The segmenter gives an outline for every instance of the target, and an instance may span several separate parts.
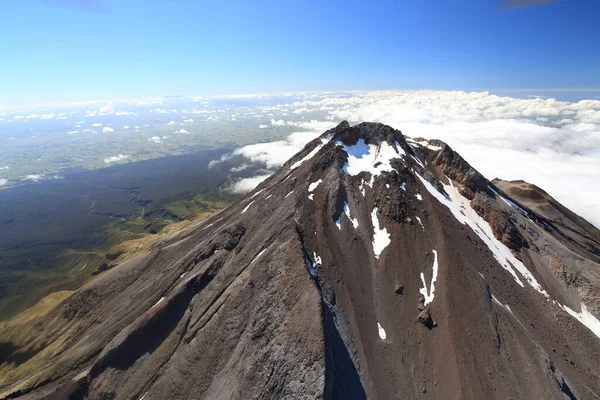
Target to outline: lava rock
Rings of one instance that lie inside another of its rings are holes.
[[[395,293],[399,295],[403,295],[404,289],[404,285],[400,284],[401,285],[396,285],[395,292]]]
[[[424,309],[424,310],[420,312],[417,318],[418,322],[419,322],[431,330],[434,326],[434,324],[429,310],[428,309]]]

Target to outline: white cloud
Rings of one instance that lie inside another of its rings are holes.
[[[271,125],[276,126],[290,126],[302,128],[311,131],[323,131],[328,129],[332,127],[331,121],[320,121],[316,120],[306,121],[293,121],[277,120],[271,119]],[[265,128],[267,125],[260,125],[259,128]]]
[[[194,122],[194,120],[190,118],[191,119],[186,119],[185,118],[184,123],[190,123]]]
[[[8,170],[11,168],[8,166],[3,166],[5,167],[0,167],[0,170]]]
[[[102,132],[114,132],[114,129],[110,127],[104,127],[102,130]]]
[[[166,125],[171,126],[169,125],[174,125],[177,123],[175,121],[171,121],[166,124]]]
[[[285,126],[287,125],[286,121],[282,120],[279,120],[271,119],[271,125],[276,126]]]
[[[0,187],[3,186],[7,185],[8,184],[8,180],[6,179],[0,178]]]
[[[287,96],[295,102],[260,106],[256,110],[271,117],[270,125],[277,127],[292,127],[310,132],[292,134],[287,140],[246,146],[236,150],[229,157],[242,156],[252,161],[263,163],[270,169],[279,166],[298,151],[307,141],[345,119],[353,124],[364,121],[382,122],[401,130],[406,135],[412,137],[438,138],[446,142],[489,179],[496,177],[509,180],[523,179],[539,186],[566,206],[600,227],[600,204],[596,200],[600,195],[600,124],[600,100],[584,100],[577,102],[566,102],[548,98],[528,98],[522,99],[492,95],[487,92],[433,91],[354,91],[335,93],[331,92],[279,94],[279,98]],[[320,120],[302,121],[307,112],[319,112],[323,116]],[[294,120],[283,120],[284,112],[294,116]],[[247,98],[267,98],[271,95],[254,95]]]
[[[24,179],[27,180],[31,180],[35,182],[37,182],[40,180],[44,179],[44,175],[42,174],[29,174],[31,175],[26,175]]]
[[[188,131],[182,128],[182,129],[179,130],[174,133],[180,133],[185,134],[189,133]]]
[[[105,105],[107,106],[103,106],[98,109],[98,113],[102,115],[108,115],[113,113],[114,111],[114,109],[112,105]]]
[[[295,132],[289,136],[286,140],[265,143],[261,143],[245,146],[234,150],[233,155],[237,155],[242,156],[254,162],[264,163],[267,168],[274,168],[282,165],[306,145],[310,141],[319,135],[317,132],[310,133],[304,132]]]
[[[126,125],[121,128],[123,129],[130,129],[130,126]]]
[[[263,164],[269,169],[277,168],[284,164],[285,162],[299,151],[309,142],[331,127],[336,126],[332,121],[321,122],[313,121],[303,126],[317,128],[306,132],[295,132],[290,135],[284,140],[249,145],[235,149],[232,153],[222,156],[220,160],[214,160],[209,164],[209,168],[213,167],[219,163],[233,157],[238,156],[243,157],[253,162]]]
[[[214,160],[209,163],[209,168],[213,168],[221,162],[236,156],[244,157],[252,162],[264,164],[267,168],[272,169],[279,167],[304,147],[309,142],[321,134],[322,131],[313,130],[308,132],[295,132],[288,136],[286,140],[255,144],[242,147],[235,150],[232,153],[224,155],[218,160]],[[271,175],[267,174],[263,170],[255,177],[241,179],[231,186],[230,190],[235,193],[242,193],[247,192],[253,189],[261,182]],[[336,124],[330,121],[314,123],[309,126],[324,128],[323,131],[332,127]],[[236,172],[247,168],[248,164],[243,164],[239,167],[233,167],[229,172]]]
[[[262,174],[254,177],[248,178],[244,178],[234,183],[229,189],[233,193],[246,193],[252,190],[262,182],[268,178],[272,174]]]
[[[260,124],[259,127],[261,129],[269,128],[268,127],[269,125],[264,124]]]
[[[153,143],[160,144],[161,142],[161,138],[158,136],[154,136],[152,137],[151,138],[147,140],[153,142],[155,142]]]
[[[230,172],[238,172],[242,171],[251,167],[251,165],[245,163],[237,167],[232,167],[230,170]]]
[[[80,132],[78,130],[74,130],[72,131],[68,131],[67,134],[70,135],[76,134]]]
[[[105,158],[104,161],[106,164],[111,163],[121,161],[129,158],[131,156],[127,155],[119,154],[118,155]]]
[[[122,111],[117,111],[116,110],[115,115],[120,116],[129,116],[129,115],[133,116],[137,116],[138,114],[134,112]]]
[[[102,123],[94,123],[93,122],[92,127],[99,127],[103,125]]]
[[[382,92],[362,92],[356,96],[330,101],[337,106],[330,113],[330,119],[338,121],[346,119],[353,123],[364,121],[375,121],[387,124],[401,130],[407,136],[441,139],[450,145],[472,165],[489,179],[496,177],[508,180],[522,179],[539,186],[566,206],[600,227],[600,204],[596,200],[600,195],[600,188],[597,184],[600,180],[600,101],[586,100],[575,103],[540,98],[520,99],[491,95],[486,92],[467,93],[463,92],[420,91],[410,92],[386,91]]]

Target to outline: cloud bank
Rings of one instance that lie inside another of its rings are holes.
[[[523,179],[542,188],[566,206],[600,227],[600,204],[596,200],[600,194],[600,101],[586,100],[575,103],[557,101],[553,99],[518,99],[481,93],[419,91],[415,92],[385,92],[366,96],[349,107],[338,107],[330,112],[330,118],[337,120],[346,119],[353,123],[366,120],[383,122],[401,130],[407,136],[441,139],[450,145],[478,170],[490,179],[497,177],[507,180]]]
[[[246,193],[252,190],[262,182],[268,178],[272,174],[262,174],[254,177],[241,179],[233,184],[229,189],[233,193]]]
[[[131,156],[127,155],[119,154],[118,155],[105,158],[104,161],[107,164],[116,162],[124,160],[129,158]]]
[[[343,120],[347,120],[352,124],[364,121],[382,122],[401,130],[406,136],[442,139],[489,179],[497,177],[508,180],[522,179],[539,186],[566,206],[600,227],[600,166],[600,101],[588,100],[568,102],[539,98],[522,99],[492,95],[488,92],[434,91],[381,91],[376,92],[353,92],[337,95],[309,98],[286,105],[285,110],[295,115],[294,110],[325,113],[323,119],[306,122],[297,122],[280,119],[271,119],[271,126],[294,126],[307,131],[293,133],[284,141],[254,144],[237,149],[232,153],[273,168],[281,165],[318,134]]]

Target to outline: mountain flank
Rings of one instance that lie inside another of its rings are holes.
[[[446,144],[438,140],[410,139],[391,127],[376,123],[349,124],[344,122],[315,139],[246,197],[215,215],[162,238],[151,249],[103,273],[31,323],[26,335],[8,326],[0,329],[0,398],[43,399],[503,399],[600,399],[600,243],[598,230],[539,189],[524,182],[489,181]]]

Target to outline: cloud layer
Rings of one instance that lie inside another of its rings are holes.
[[[401,130],[406,136],[442,139],[489,179],[497,177],[508,180],[522,179],[541,187],[566,206],[596,225],[600,226],[600,165],[600,101],[584,100],[574,103],[541,98],[521,99],[492,95],[486,92],[411,91],[382,91],[378,92],[356,92],[299,101],[286,105],[286,110],[294,115],[298,109],[303,113],[325,111],[323,120],[314,120],[309,123],[282,119],[271,119],[271,126],[294,126],[309,131],[293,133],[284,141],[256,144],[237,149],[233,153],[273,168],[282,164],[319,133],[346,119],[352,124],[364,121],[382,122]]]
[[[263,174],[265,173],[249,178],[245,178],[238,181],[233,184],[229,189],[233,193],[246,193],[252,190],[262,182],[268,178],[272,174]]]
[[[113,156],[105,158],[104,161],[107,164],[115,162],[122,161],[129,158],[129,155],[118,154],[118,155]]]

